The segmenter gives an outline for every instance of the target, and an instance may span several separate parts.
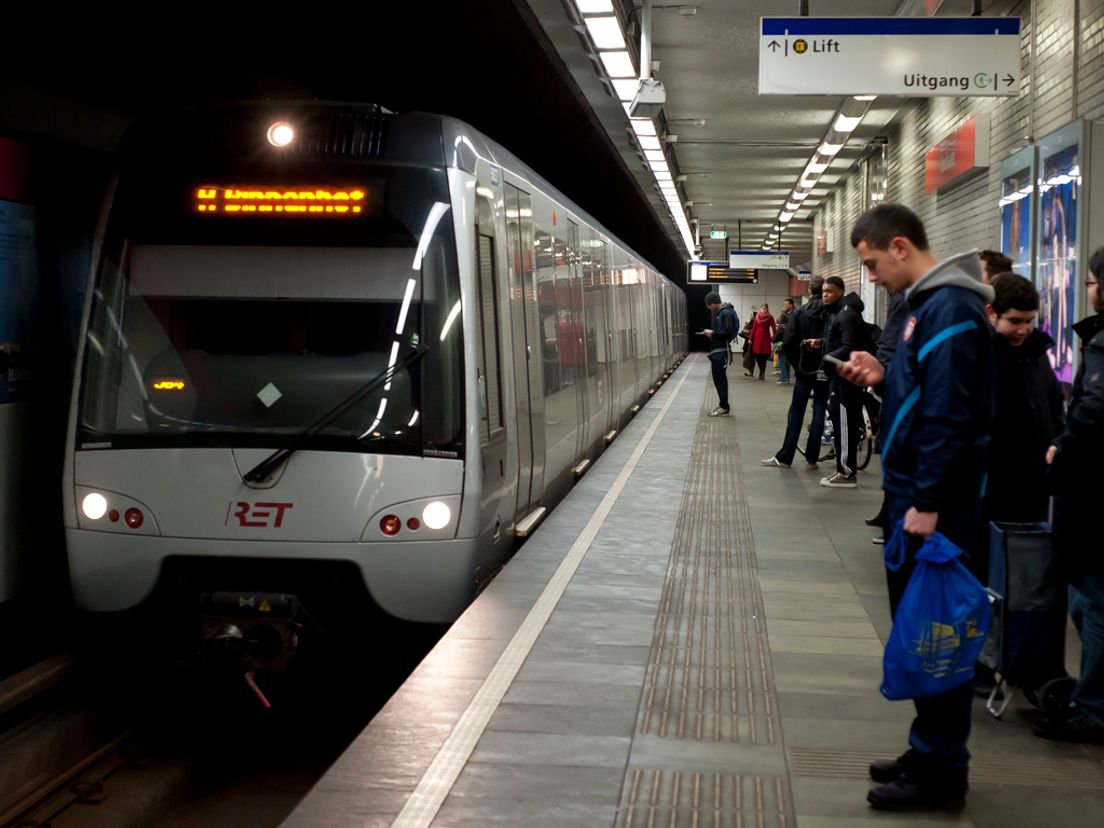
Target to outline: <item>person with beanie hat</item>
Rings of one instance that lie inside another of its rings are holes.
[[[712,329],[706,329],[699,332],[711,339],[709,355],[711,364],[713,381],[718,394],[719,404],[710,412],[710,416],[722,416],[730,413],[727,376],[726,371],[730,356],[730,344],[739,331],[739,320],[731,303],[722,303],[720,294],[713,290],[705,296],[705,304],[713,314]]]

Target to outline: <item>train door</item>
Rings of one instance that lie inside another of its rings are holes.
[[[507,253],[515,378],[518,455],[518,482],[515,517],[520,519],[540,498],[544,468],[543,407],[542,380],[540,362],[541,352],[534,280],[534,246],[531,196],[511,185],[503,184],[507,230]]]
[[[579,227],[569,219],[566,262],[569,299],[569,319],[570,341],[563,345],[571,367],[570,380],[575,387],[577,435],[575,457],[579,458],[584,456],[589,446],[588,407],[588,362],[584,305],[583,280],[580,266]]]
[[[493,207],[489,198],[477,195],[476,268],[479,330],[477,340],[477,379],[479,398],[481,467],[483,481],[482,490],[480,531],[491,530],[497,535],[503,522],[508,523],[514,506],[513,482],[515,475],[510,467],[509,446],[507,431],[510,426],[505,419],[503,364],[508,368],[509,361],[502,358],[503,344],[509,342],[508,326],[503,324],[501,293],[498,269],[496,265],[495,227]]]
[[[610,342],[607,338],[607,327],[604,289],[602,284],[604,277],[604,247],[602,242],[594,238],[589,228],[584,239],[585,251],[582,255],[584,297],[587,379],[588,390],[587,409],[589,424],[589,446],[593,445],[607,433],[610,406],[609,391],[610,376],[609,367]]]

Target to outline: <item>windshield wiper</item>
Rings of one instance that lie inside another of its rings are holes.
[[[378,386],[391,380],[397,372],[410,366],[430,349],[426,346],[420,346],[412,354],[402,361],[385,369],[372,379],[318,418],[304,429],[290,446],[277,450],[243,475],[244,482],[260,482],[298,450],[313,436],[353,407]]]

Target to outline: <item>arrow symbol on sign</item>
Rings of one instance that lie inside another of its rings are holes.
[[[782,45],[773,39],[768,45],[768,47],[772,52],[776,52],[778,48]]]
[[[1006,85],[1011,86],[1015,81],[1015,77],[1009,74],[1004,77],[1004,81]]]

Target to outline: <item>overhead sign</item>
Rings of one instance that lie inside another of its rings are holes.
[[[925,192],[931,192],[973,171],[989,166],[989,144],[990,132],[988,115],[977,115],[971,117],[961,126],[930,149],[925,155]]]
[[[710,230],[710,239],[719,239],[723,240],[728,238],[727,231],[723,230]]]
[[[730,251],[728,266],[732,269],[745,269],[749,268],[762,269],[787,269],[790,263],[789,253],[784,251]]]
[[[916,97],[955,96],[1018,96],[1021,75],[1020,20],[1016,18],[936,18],[914,17],[867,18],[761,18],[759,94],[890,95]]]
[[[723,261],[690,260],[688,264],[688,282],[700,284],[719,283],[758,284],[758,269],[732,269]]]

